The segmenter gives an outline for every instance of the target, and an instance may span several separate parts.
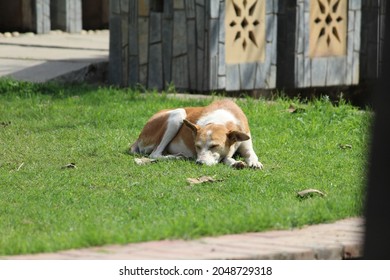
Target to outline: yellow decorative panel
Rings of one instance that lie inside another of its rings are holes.
[[[309,57],[342,56],[346,55],[347,45],[347,0],[310,0],[310,20],[309,51]]]
[[[256,62],[263,62],[265,57],[265,4],[265,0],[226,0],[225,27],[225,58],[227,64],[232,64]]]

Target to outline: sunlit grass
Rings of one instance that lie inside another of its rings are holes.
[[[362,190],[365,180],[365,170],[371,112],[361,111],[343,102],[335,106],[325,99],[305,103],[280,97],[272,102],[247,98],[237,101],[249,119],[255,149],[265,170],[234,170],[222,164],[211,167],[199,166],[190,161],[161,161],[147,166],[138,166],[127,152],[130,143],[134,141],[148,118],[158,110],[165,108],[207,105],[211,100],[169,98],[164,94],[151,93],[143,94],[128,89],[96,88],[85,86],[62,87],[58,85],[36,85],[5,80],[0,82],[0,255],[41,252],[106,244],[193,237],[296,227],[361,215],[364,197]],[[185,179],[199,177],[204,175],[213,176],[222,181],[190,186]],[[317,189],[325,193],[324,197],[314,195],[304,199],[297,197],[297,191],[310,188]],[[300,109],[293,113],[287,110],[291,104]],[[65,167],[70,163],[75,164],[76,168]]]

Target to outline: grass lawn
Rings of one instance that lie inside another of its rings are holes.
[[[211,101],[169,98],[165,95],[153,93],[143,94],[126,89],[96,88],[85,86],[64,87],[46,84],[36,85],[0,79],[0,255],[42,252],[107,244],[136,242],[150,240],[187,238],[273,229],[283,229],[330,221],[362,214],[370,123],[372,116],[371,112],[361,111],[341,101],[337,107],[325,99],[305,103],[280,97],[271,102],[247,98],[237,101],[249,118],[255,151],[264,165],[264,170],[234,170],[222,164],[212,167],[200,166],[191,161],[161,161],[148,165],[136,165],[134,156],[127,154],[128,147],[137,137],[147,119],[158,110],[173,107],[206,105]],[[211,175],[223,181],[194,185],[189,185],[185,179]],[[327,194],[322,197],[315,194],[305,198],[298,197],[297,192],[306,189],[317,189]],[[293,102],[298,110],[292,114],[288,109]],[[77,168],[64,167],[71,163]]]

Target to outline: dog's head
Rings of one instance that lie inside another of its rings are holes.
[[[199,164],[213,165],[218,163],[228,155],[233,145],[238,142],[243,141],[250,139],[249,135],[239,131],[233,130],[229,130],[226,126],[218,124],[214,124],[210,123],[203,127],[194,124],[187,120],[184,120],[184,124],[192,130],[195,136],[194,141],[197,157],[196,162]]]

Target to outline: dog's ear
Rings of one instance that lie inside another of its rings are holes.
[[[233,143],[243,141],[249,140],[250,139],[249,135],[246,134],[242,132],[238,131],[229,131],[227,135],[228,139]]]
[[[186,119],[185,120],[184,118],[183,123],[188,127],[196,134],[197,132],[200,128],[198,125],[194,124]]]

